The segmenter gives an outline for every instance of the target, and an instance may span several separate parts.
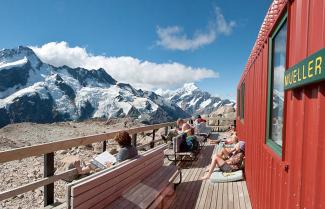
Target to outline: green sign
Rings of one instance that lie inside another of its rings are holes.
[[[309,57],[308,57],[296,65],[289,69],[285,71],[284,80],[284,89],[287,90],[291,89],[312,83],[313,83],[325,80],[325,48],[322,49]]]

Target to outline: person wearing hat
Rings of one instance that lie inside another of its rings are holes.
[[[206,123],[207,121],[200,116],[202,115],[196,115],[195,119],[195,123],[198,124],[202,123],[202,122]]]
[[[239,141],[235,146],[233,151],[230,155],[229,158],[225,159],[221,156],[217,154],[213,159],[206,174],[202,177],[201,176],[201,180],[209,179],[211,175],[216,167],[217,167],[221,170],[219,171],[225,172],[227,173],[236,171],[240,169],[241,167],[244,156],[245,150],[245,142],[243,141]]]

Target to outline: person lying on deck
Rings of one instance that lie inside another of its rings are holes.
[[[202,177],[199,179],[204,180],[209,179],[211,175],[216,167],[217,167],[223,172],[233,172],[238,170],[242,167],[241,166],[243,160],[245,149],[245,142],[243,141],[239,141],[235,146],[233,150],[234,151],[230,153],[225,156],[223,154],[221,157],[220,153],[214,156],[206,174]]]
[[[119,151],[116,156],[116,160],[118,164],[119,163],[137,156],[138,155],[138,151],[135,147],[131,145],[131,138],[128,132],[124,131],[117,134],[114,139],[119,145],[120,147]],[[80,161],[79,160],[74,163],[74,165],[78,172],[78,174],[87,174],[97,169],[98,168],[94,165],[90,163],[83,167],[80,165]],[[105,165],[107,168],[113,166],[113,164],[109,163]]]

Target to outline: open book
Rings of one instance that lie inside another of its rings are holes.
[[[107,163],[111,163],[112,164],[116,163],[116,157],[108,152],[109,151],[106,151],[98,155],[89,162],[98,168],[103,169],[107,168]]]

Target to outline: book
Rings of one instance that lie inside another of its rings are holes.
[[[103,169],[107,168],[106,164],[107,165],[109,163],[113,164],[117,161],[115,156],[111,154],[107,151],[104,152],[98,155],[89,162],[98,168]]]

